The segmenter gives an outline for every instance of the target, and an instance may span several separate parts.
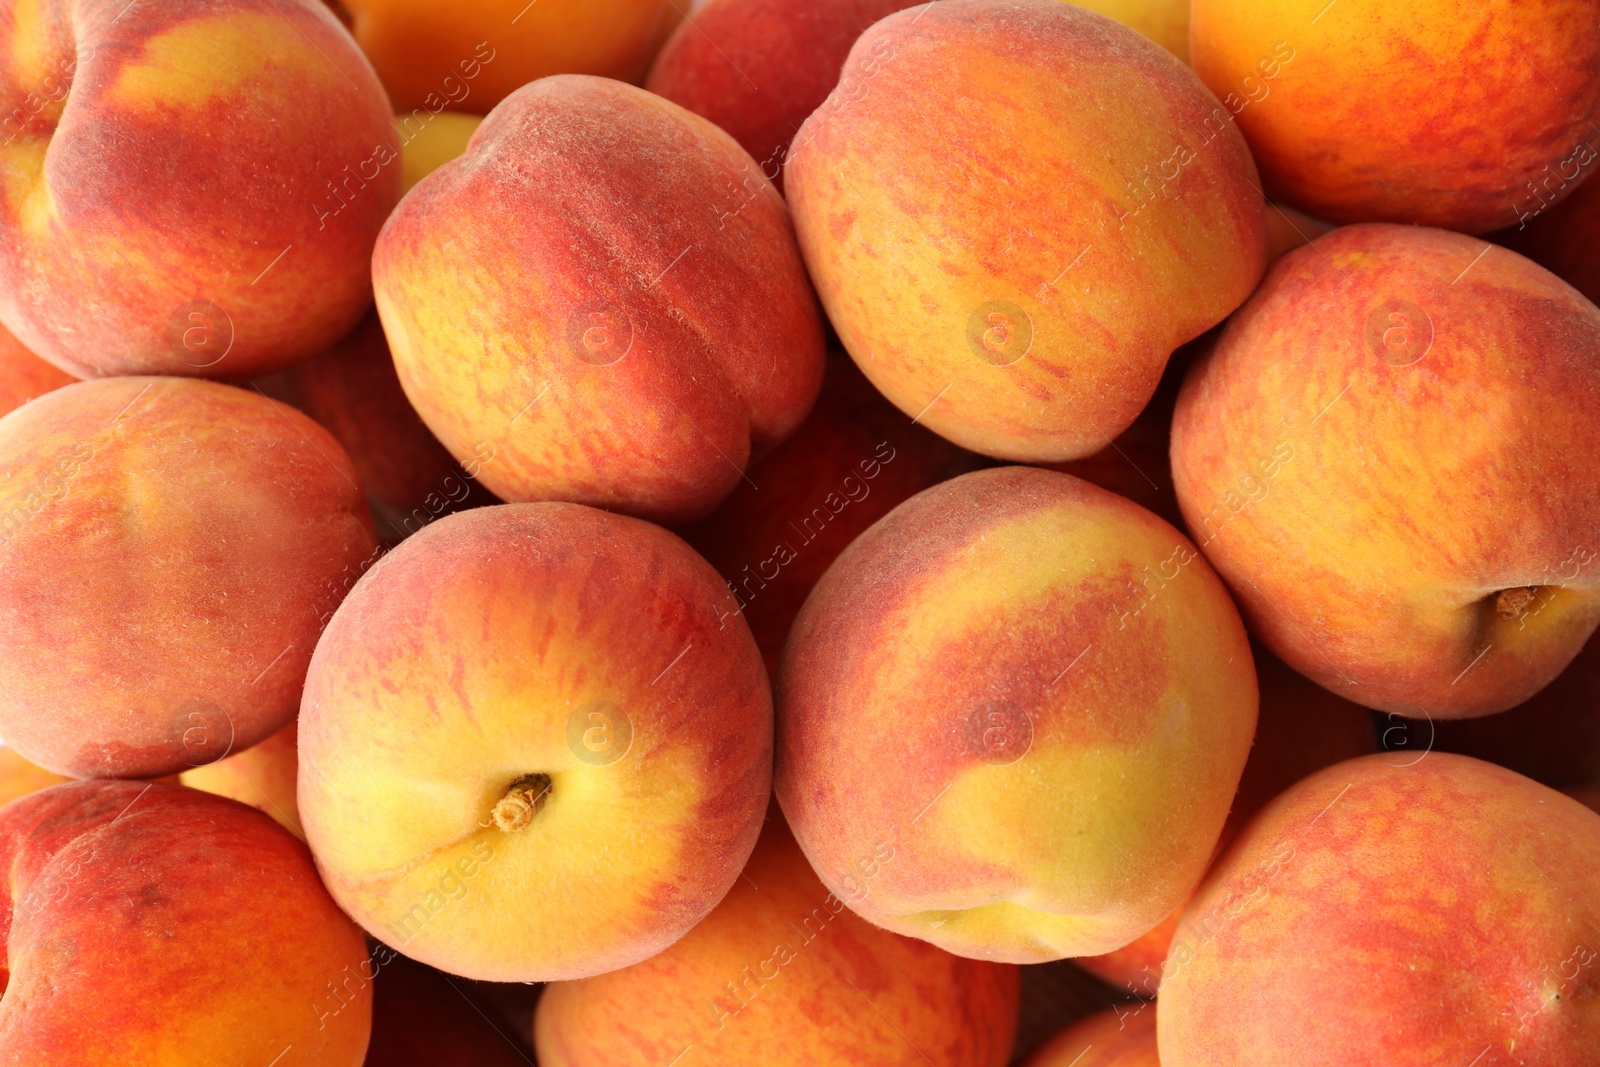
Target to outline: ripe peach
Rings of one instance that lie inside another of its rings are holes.
[[[1571,190],[1574,178],[1600,152],[1600,12],[1594,0],[1486,0],[1466,6],[1433,0],[1414,5],[1331,3],[1326,0],[1194,0],[1191,15],[1191,62],[1248,139],[1270,196],[1334,223],[1395,221],[1482,233],[1503,227]]]
[[[1185,919],[1204,935],[1173,947],[1157,1004],[1160,1059],[1164,1067],[1260,1067],[1310,1063],[1419,1067],[1443,1064],[1527,1063],[1550,1067],[1588,1067],[1600,1043],[1600,955],[1595,948],[1600,910],[1600,817],[1573,800],[1512,772],[1465,757],[1434,753],[1417,762],[1397,762],[1391,753],[1337,764],[1301,782],[1262,811],[1242,832],[1197,892]]]
[[[1492,714],[1525,700],[1561,672],[1600,622],[1600,570],[1594,540],[1600,525],[1600,470],[1587,461],[1588,442],[1600,433],[1600,310],[1531,261],[1471,237],[1419,228],[1364,224],[1339,230],[1282,257],[1184,384],[1173,426],[1172,460],[1180,504],[1198,543],[1236,593],[1255,634],[1292,667],[1345,698],[1380,710],[1445,718]]]
[[[280,1067],[360,1067],[368,1043],[371,993],[362,989],[329,1004],[330,991],[368,963],[361,933],[336,907],[319,881],[304,845],[244,805],[177,786],[119,781],[63,784],[25,797],[0,810],[0,862],[9,873],[4,893],[4,996],[0,1001],[5,1062],[19,1064],[160,1064],[164,1067],[213,1067],[220,1064],[273,1064]]]
[[[583,981],[554,983],[545,990],[535,1014],[536,1053],[544,1067],[661,1067],[692,1048],[693,1062],[711,1067],[744,1067],[759,1063],[774,1067],[842,1063],[858,1067],[1002,1067],[1009,1062],[1018,1016],[1018,975],[1015,967],[953,956],[926,943],[878,929],[855,915],[819,882],[779,816],[771,817],[742,877],[719,906],[677,944],[640,964]],[[888,853],[879,860],[887,870],[897,859]]]
[[[835,0],[821,5],[812,0],[712,0],[693,11],[669,38],[650,71],[644,87],[712,121],[732,135],[759,164],[766,177],[782,189],[782,166],[795,133],[842,79],[860,76],[845,65],[852,46],[865,30],[881,18],[915,4],[916,0]]]
[[[37,396],[73,383],[77,379],[36,356],[0,326],[0,415],[6,414]]]
[[[827,886],[869,921],[965,955],[1024,963],[1109,952],[1159,924],[1198,882],[1224,822],[1255,728],[1257,692],[1244,629],[1220,582],[1182,534],[1135,504],[1067,475],[1015,466],[967,474],[923,492],[890,513],[844,552],[814,589],[791,630],[778,680],[777,794],[798,840]],[[864,865],[886,847],[898,857],[865,883]]]
[[[442,6],[434,0],[330,0],[375,66],[398,111],[452,109],[485,114],[522,85],[558,73],[590,74],[634,82],[641,80],[664,40],[677,26],[689,5],[667,0],[476,0],[472,5]]]
[[[129,4],[122,0],[66,0],[19,8],[0,22],[0,129],[0,319],[30,350],[76,376],[170,374],[246,378],[271,372],[327,347],[352,328],[371,303],[368,259],[379,229],[398,197],[397,145],[384,95],[374,73],[337,21],[316,0],[212,0],[203,4]]]
[[[647,523],[565,503],[492,506],[445,517],[408,539],[372,568],[337,612],[317,648],[305,686],[300,723],[299,813],[329,890],[358,922],[398,951],[452,973],[490,981],[537,981],[585,977],[636,962],[666,948],[711,910],[731,886],[753,846],[770,796],[771,698],[757,648],[735,611],[731,595],[715,571],[678,539]]]
[[[1116,1011],[1105,1012],[1081,1021],[1058,1034],[1024,1061],[1024,1067],[1161,1067],[1157,1052],[1156,1017],[1153,1009],[1133,1014],[1123,1014]]]
[[[916,426],[883,399],[843,354],[830,357],[819,401],[795,435],[750,468],[747,478],[714,514],[683,530],[684,538],[724,576],[773,676],[788,632],[807,595],[832,562],[855,538],[900,503],[926,488],[984,464],[983,460]]]
[[[463,154],[482,121],[482,116],[444,110],[436,115],[425,112],[421,115],[399,115],[394,122],[401,141],[402,169],[402,190],[407,193],[424,178],[439,167]]]
[[[213,763],[183,771],[178,777],[181,785],[233,799],[261,811],[302,840],[306,838],[300,822],[296,800],[297,765],[296,724],[292,723],[258,744]]]
[[[1092,454],[1125,429],[1149,401],[1172,350],[1212,327],[1249,295],[1265,264],[1264,219],[1254,164],[1226,112],[1180,60],[1127,27],[1058,0],[948,0],[899,12],[869,28],[850,52],[846,78],[796,135],[784,180],[802,250],[830,319],[850,355],[887,398],[922,424],[966,448],[1005,459],[1053,463]],[[960,106],[930,106],[930,100],[960,100]]]
[[[591,77],[560,75],[518,90],[482,124],[466,156],[445,165],[410,192],[384,230],[373,262],[378,306],[404,389],[427,424],[460,461],[469,462],[488,447],[495,457],[480,473],[486,487],[507,500],[561,499],[682,523],[705,516],[732,491],[751,457],[779,443],[797,427],[817,395],[824,365],[821,322],[781,198],[732,139],[705,120],[640,89]]]
[[[1189,63],[1189,0],[1082,0],[1077,6],[1109,17],[1140,32],[1185,62]]]
[[[240,389],[191,379],[134,377],[81,382],[52,392],[0,419],[0,603],[0,735],[24,757],[54,772],[75,776],[154,777],[209,762],[263,740],[293,719],[307,663],[324,621],[371,555],[375,541],[352,467],[334,439],[300,412]]]

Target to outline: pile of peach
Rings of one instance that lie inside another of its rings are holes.
[[[1029,1067],[1600,1067],[1600,624],[1600,78],[1600,0],[708,0],[262,0],[0,0],[0,801],[0,1064],[246,1067],[431,1065]]]

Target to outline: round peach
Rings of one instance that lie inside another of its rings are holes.
[[[1245,630],[1221,583],[1188,541],[1165,522],[1120,497],[1064,474],[1014,467],[969,473],[921,493],[878,522],[841,555],[812,592],[791,632],[778,679],[777,793],[797,839],[830,889],[872,922],[964,955],[1023,963],[1109,952],[1159,924],[1199,882],[1224,823],[1254,732],[1258,694]],[[866,867],[886,848],[897,858],[869,877]]]
[[[16,9],[0,21],[0,97],[10,109],[0,152],[0,319],[30,350],[76,376],[167,374],[242,379],[271,372],[318,352],[349,332],[371,304],[370,255],[379,229],[400,195],[398,148],[382,86],[348,34],[318,0],[210,0],[204,3],[128,3],[124,0],[64,0]]]
[[[1600,469],[1588,461],[1589,444],[1600,432],[1600,311],[1568,286],[1523,257],[1461,234],[1411,227],[1364,225],[1343,228],[1283,257],[1184,383],[1173,426],[1172,459],[1180,506],[1201,548],[1234,590],[1255,634],[1290,666],[1347,699],[1385,712],[1465,718],[1500,711],[1528,698],[1565,668],[1600,622]]]
[[[1265,264],[1264,218],[1254,163],[1231,118],[1182,61],[1130,28],[1059,0],[948,0],[891,14],[863,34],[850,53],[840,85],[797,133],[786,167],[785,186],[801,248],[825,308],[845,347],[870,380],[908,416],[965,448],[1007,460],[1057,463],[1098,452],[1129,426],[1151,398],[1172,351],[1216,324],[1249,295]]]
[[[1191,61],[1250,144],[1270,196],[1331,222],[1405,222],[1482,233],[1511,224],[1569,192],[1600,150],[1600,5],[1596,0],[1485,0],[1470,4],[1431,0],[1413,4],[1332,2],[1328,0],[1194,0],[1191,15]]]
[[[133,377],[87,381],[53,391],[0,420],[0,616],[0,735],[24,757],[54,772],[79,777],[153,777],[208,763],[267,738],[293,719],[307,665],[323,623],[371,556],[375,541],[353,468],[336,441],[304,415],[252,392],[193,379]]]
[[[485,120],[464,156],[441,167],[409,193],[384,230],[373,261],[377,301],[402,384],[422,418],[460,462],[483,461],[482,484],[504,499],[573,501],[677,523],[703,517],[731,492],[751,458],[786,438],[801,422],[820,389],[824,353],[821,320],[781,198],[735,141],[705,120],[641,89],[592,77],[559,75],[520,89]]]
[[[325,880],[337,900],[367,930],[410,957],[455,974],[492,981],[577,979],[625,966],[665,949],[711,910],[732,885],[754,845],[771,791],[771,696],[758,652],[721,578],[678,538],[641,521],[564,503],[491,506],[447,516],[408,539],[371,569],[334,616],[310,664],[299,723],[301,819]]]

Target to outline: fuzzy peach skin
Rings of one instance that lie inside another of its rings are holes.
[[[1268,252],[1269,259],[1275,260],[1290,251],[1307,244],[1336,227],[1320,221],[1290,207],[1268,201],[1265,205]]]
[[[303,845],[257,812],[228,800],[176,786],[118,781],[64,784],[23,798],[0,810],[0,863],[9,874],[0,890],[4,937],[4,997],[0,999],[0,1064],[112,1064],[136,1067],[360,1067],[367,1047],[371,1009],[370,989],[350,986],[339,1001],[328,992],[368,963],[362,934],[329,899]]]
[[[1219,842],[1220,851],[1258,811],[1298,781],[1328,766],[1375,752],[1380,734],[1370,711],[1340,698],[1293,671],[1265,649],[1251,645],[1261,699],[1255,738]],[[1155,997],[1160,986],[1162,964],[1176,939],[1191,935],[1182,925],[1183,908],[1178,908],[1157,927],[1121,949],[1105,955],[1078,959],[1077,964],[1115,987],[1143,997]],[[1406,747],[1401,735],[1392,729],[1386,737],[1398,750]]]
[[[662,1067],[690,1047],[693,1062],[712,1067],[847,1065],[854,1067],[1004,1067],[1010,1058],[1018,1018],[1019,976],[1014,966],[960,958],[920,941],[879,929],[855,915],[819,882],[779,816],[773,813],[743,875],[722,903],[678,944],[643,963],[588,980],[550,985],[539,1000],[534,1022],[536,1052],[543,1067]],[[889,868],[897,859],[886,851],[873,861]]]
[[[1260,168],[1268,195],[1331,222],[1407,222],[1481,233],[1510,224],[1572,189],[1570,179],[1600,151],[1600,4],[1595,0],[1490,0],[1472,5],[1428,0],[1419,4],[1345,3],[1330,7],[1326,0],[1194,0],[1191,15],[1191,60],[1195,71],[1235,116]]]
[[[349,454],[373,511],[379,539],[394,545],[439,516],[461,508],[494,501],[471,474],[491,452],[472,458],[464,468],[427,429],[407,398],[396,373],[381,324],[374,313],[337,345],[285,372],[286,393],[291,402],[331,432]]]
[[[1110,1011],[1089,1017],[1064,1030],[1032,1054],[1022,1067],[1161,1067],[1157,1052],[1156,1017],[1153,1009],[1135,1013]]]
[[[1009,466],[964,475],[916,495],[860,537],[817,584],[792,629],[779,674],[776,790],[796,837],[828,887],[870,921],[965,955],[1022,963],[1102,953],[1121,947],[1162,921],[1199,881],[1221,829],[1254,733],[1258,694],[1243,626],[1221,583],[1183,535],[1147,511],[1070,475]],[[898,856],[866,883],[861,865],[886,846]]]
[[[65,776],[55,774],[29,762],[9,747],[0,745],[0,807],[18,798],[58,784],[62,784],[73,780]]]
[[[538,0],[478,0],[470,5],[441,5],[435,0],[330,0],[375,66],[398,111],[452,109],[485,114],[522,85],[550,75],[566,73],[588,74],[635,82],[642,80],[653,59],[690,5],[679,0]]]
[[[0,257],[0,320],[32,351],[78,377],[150,373],[242,378],[268,373],[325,348],[351,329],[371,303],[368,258],[381,225],[399,196],[397,146],[382,88],[347,33],[317,0],[182,0],[130,6],[123,0],[8,3],[0,14]]]
[[[733,883],[754,844],[771,791],[771,698],[758,649],[733,610],[731,595],[715,571],[677,538],[650,524],[572,504],[528,504],[484,508],[445,517],[404,542],[369,571],[329,624],[310,667],[300,718],[299,812],[325,880],[341,905],[374,936],[416,960],[474,979],[522,982],[580,978],[629,965],[668,947],[713,908]]]
[[[1237,594],[1254,633],[1289,665],[1349,700],[1384,711],[1449,719],[1499,712],[1528,698],[1565,668],[1600,621],[1600,570],[1594,545],[1600,526],[1600,471],[1586,457],[1600,427],[1600,310],[1527,259],[1467,236],[1418,228],[1367,224],[1341,229],[1283,257],[1183,385],[1173,426],[1172,456],[1179,503],[1198,544]]]
[[[294,717],[306,668],[324,622],[371,555],[376,542],[352,467],[337,443],[309,418],[250,391],[193,379],[132,377],[81,382],[49,393],[0,420],[0,652],[0,735],[25,758],[55,772],[76,777],[156,777],[216,760],[273,735]]]
[[[851,69],[846,62],[853,44],[873,23],[899,10],[914,6],[917,0],[835,0],[821,5],[814,0],[712,0],[693,11],[669,38],[646,79],[644,87],[712,121],[733,136],[760,165],[764,174],[782,189],[782,169],[790,143],[806,118],[821,105],[842,79],[860,79],[864,72]]]
[[[784,181],[802,251],[834,328],[862,371],[901,410],[959,445],[994,457],[1031,462],[1077,459],[1102,449],[1131,423],[1150,398],[1172,351],[1222,319],[1250,294],[1266,262],[1262,202],[1249,152],[1218,102],[1178,59],[1125,26],[1057,0],[948,0],[891,15],[863,34],[850,53],[847,78],[801,128],[790,154]],[[957,100],[960,106],[930,106],[931,100]]]
[[[183,771],[178,777],[181,785],[233,799],[261,811],[302,840],[306,838],[299,819],[296,798],[297,766],[296,723],[292,723],[256,745],[211,764]]]
[[[1187,63],[1189,59],[1189,0],[1081,0],[1076,6],[1107,16],[1141,33]]]
[[[812,588],[835,559],[853,540],[896,506],[927,487],[987,464],[983,459],[913,425],[868,383],[843,353],[830,355],[821,396],[796,434],[749,469],[748,478],[715,513],[683,530],[683,535],[725,578],[773,676],[792,623]]]
[[[1492,239],[1529,257],[1571,284],[1593,302],[1600,302],[1600,181],[1591,180],[1595,168],[1591,165],[1588,178],[1568,197],[1546,208],[1546,199],[1528,206],[1532,217],[1494,235]],[[1553,201],[1548,192],[1543,197]]]
[[[506,500],[555,499],[600,506],[670,523],[703,518],[734,489],[751,457],[777,445],[799,425],[820,389],[824,353],[821,320],[781,198],[743,149],[710,123],[641,89],[592,77],[562,76],[539,81],[515,93],[486,120],[463,157],[440,168],[409,193],[384,230],[373,262],[378,306],[404,389],[430,428],[463,464],[492,451],[479,476],[486,487]]]
[[[1600,1040],[1600,973],[1595,924],[1600,920],[1600,817],[1569,798],[1500,767],[1437,752],[1416,763],[1383,754],[1335,765],[1301,782],[1258,815],[1207,877],[1185,917],[1206,935],[1169,957],[1156,1012],[1162,1067],[1280,1067],[1284,1064],[1337,1063],[1360,1067],[1430,1067],[1445,1064],[1537,1064],[1541,1067],[1590,1067]]]
[[[37,396],[72,383],[77,379],[36,356],[4,328],[0,326],[0,415],[6,414]]]

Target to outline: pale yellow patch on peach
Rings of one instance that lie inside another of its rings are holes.
[[[245,85],[272,70],[293,70],[312,83],[344,81],[332,63],[307,63],[307,40],[288,19],[272,14],[231,11],[218,15],[191,19],[145,41],[139,62],[122,65],[108,97],[116,105],[137,111],[154,107],[202,110],[217,100],[237,96]]]

